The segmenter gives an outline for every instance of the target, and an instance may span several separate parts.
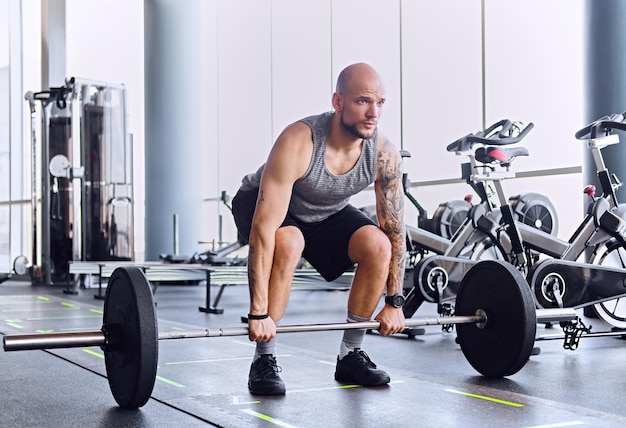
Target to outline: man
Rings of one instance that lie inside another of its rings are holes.
[[[380,323],[379,332],[385,336],[404,330],[403,300],[402,294],[405,259],[405,229],[403,219],[403,203],[401,157],[397,149],[377,128],[385,100],[385,88],[381,77],[370,65],[358,63],[349,66],[340,73],[332,100],[333,111],[303,119],[288,126],[277,139],[265,164],[256,172],[245,177],[232,203],[234,218],[240,234],[249,244],[248,271],[250,296],[249,339],[256,342],[256,351],[250,371],[248,385],[251,393],[261,395],[285,395],[285,385],[280,377],[275,355],[276,324],[285,314],[295,269],[302,256],[328,281],[334,280],[347,270],[357,265],[348,300],[348,323],[370,320],[384,292],[386,304],[374,318]],[[361,347],[366,332],[362,329],[344,330],[334,378],[339,382],[369,386],[386,385],[390,380],[389,375],[375,366]],[[349,198],[374,183],[379,227],[361,211],[349,204]]]

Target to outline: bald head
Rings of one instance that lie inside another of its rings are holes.
[[[370,138],[375,134],[378,121],[382,113],[383,106],[386,100],[385,86],[382,78],[374,68],[364,63],[356,63],[345,68],[338,76],[336,89],[332,99],[333,107],[336,113],[333,120],[338,125],[334,128],[343,131],[343,137],[362,139]]]
[[[382,86],[383,84],[382,78],[376,70],[368,64],[364,63],[355,63],[344,68],[340,73],[337,80],[336,91],[338,94],[343,95],[347,94],[356,84],[359,84],[365,81],[374,83]]]

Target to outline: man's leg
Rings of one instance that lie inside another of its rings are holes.
[[[305,257],[327,281],[333,281],[356,264],[357,266],[348,301],[348,322],[370,320],[381,298],[386,285],[391,257],[391,243],[382,230],[364,213],[351,204],[342,210],[320,223],[312,225],[301,225],[306,241]],[[341,382],[365,385],[381,385],[389,382],[389,376],[381,370],[377,370],[375,365],[360,348],[364,338],[366,330],[345,330],[339,354],[344,358],[338,358],[335,378]]]
[[[377,226],[363,226],[354,233],[350,240],[348,250],[350,258],[357,263],[357,267],[349,295],[347,322],[353,322],[366,321],[370,320],[380,300],[387,281],[391,256],[391,245],[387,237]],[[361,349],[366,330],[345,330],[340,349],[335,377],[338,381],[373,386],[386,384],[390,381],[389,376],[375,365]]]
[[[379,303],[387,282],[391,257],[391,243],[382,230],[375,226],[365,226],[358,229],[352,236],[349,242],[348,252],[351,259],[356,262],[357,267],[350,292],[347,311],[359,317],[370,318]]]
[[[276,233],[275,252],[270,279],[268,299],[269,301],[269,312],[271,319],[278,323],[283,318],[288,302],[295,270],[300,260],[304,246],[304,239],[299,229],[293,226],[286,226],[278,229]],[[256,357],[260,354],[275,354],[275,339],[269,342],[258,342]]]
[[[304,246],[304,238],[298,228],[293,226],[287,226],[277,229],[274,256],[269,286],[269,315],[277,324],[284,315],[288,302],[295,270],[300,260]],[[258,395],[285,395],[285,385],[278,374],[281,370],[276,361],[276,338],[268,342],[257,342],[255,353],[250,371],[248,384],[251,392]]]

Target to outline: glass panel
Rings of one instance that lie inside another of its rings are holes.
[[[82,130],[81,130],[85,172],[84,213],[83,212],[85,251],[85,260],[129,260],[133,257],[132,212],[132,170],[129,139],[126,132],[125,89],[86,82],[77,81],[82,101]]]
[[[9,199],[10,172],[9,129],[9,19],[8,0],[0,0],[0,201],[5,201]]]
[[[9,115],[9,17],[8,0],[0,0],[0,268],[0,272],[8,271],[10,254],[10,236],[9,229],[10,225],[9,206],[1,204],[2,201],[7,201],[9,197],[10,185]]]

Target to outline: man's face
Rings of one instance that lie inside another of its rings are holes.
[[[367,139],[373,137],[375,131],[380,118],[385,100],[385,91],[383,85],[376,81],[355,84],[342,98],[340,117],[343,130],[354,137]]]

